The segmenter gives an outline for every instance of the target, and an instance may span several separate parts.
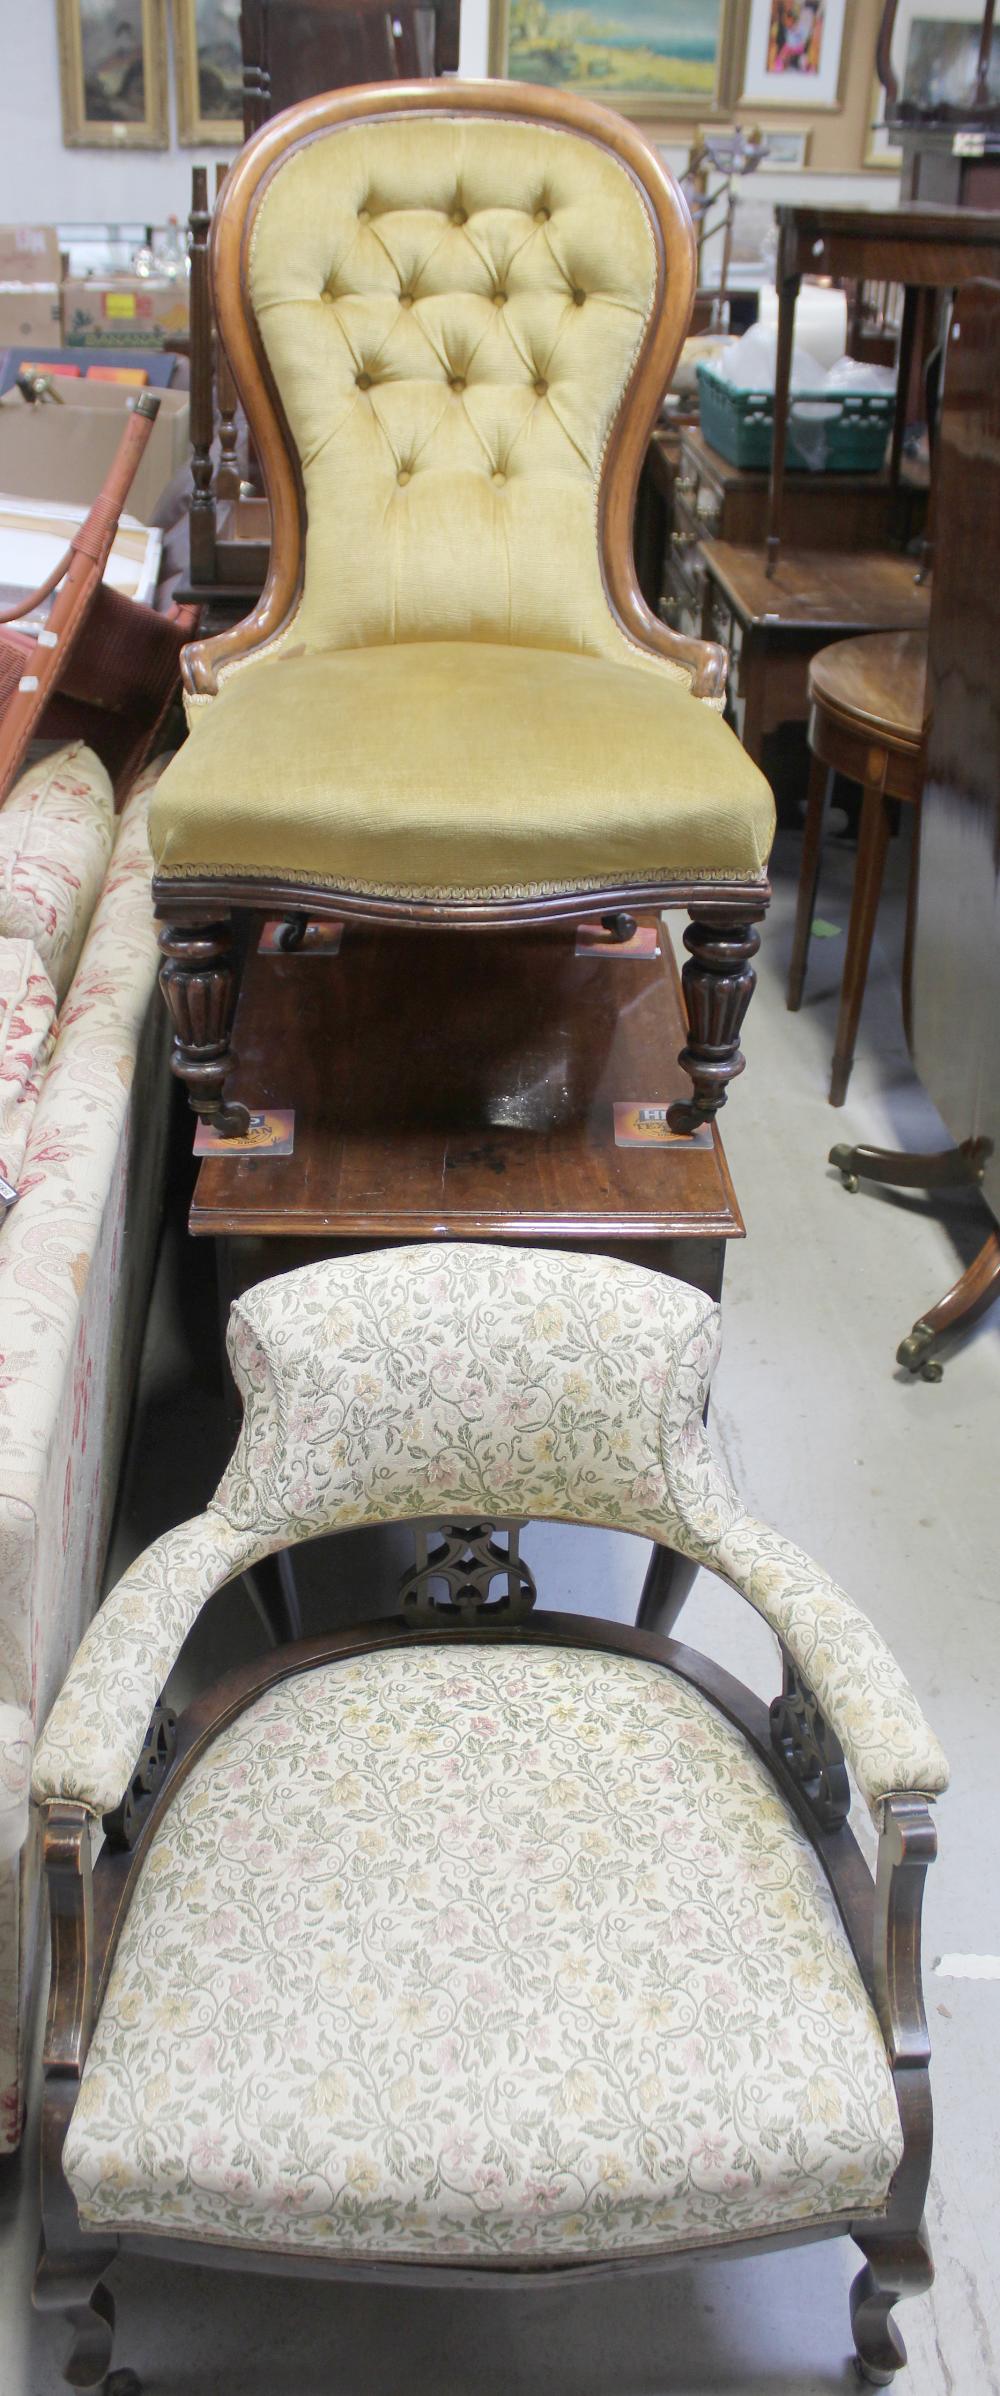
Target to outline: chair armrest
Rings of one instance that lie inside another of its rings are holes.
[[[911,1793],[931,1798],[943,1792],[949,1780],[947,1761],[900,1667],[870,1620],[804,1551],[749,1515],[740,1516],[721,1531],[706,1562],[740,1592],[773,1629],[820,1705],[877,1823],[884,1799]]]
[[[234,1526],[211,1506],[205,1513],[164,1534],[142,1554],[119,1581],[88,1628],[36,1748],[31,1787],[35,1801],[73,1800],[101,1816],[120,1803],[140,1756],[153,1708],[206,1599],[266,1549],[266,1541]]]

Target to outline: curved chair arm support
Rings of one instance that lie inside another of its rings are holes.
[[[892,1797],[885,1801],[877,1862],[874,1935],[875,2003],[894,2068],[923,2071],[931,2058],[921,1980],[921,1924],[925,1875],[937,1852],[936,1830],[927,1806],[917,1797]]]
[[[540,1519],[621,1529],[676,1549],[728,1580],[767,1620],[825,1715],[873,1812],[891,1795],[938,1793],[947,1783],[946,1761],[891,1653],[872,1625],[809,1557],[748,1514],[707,1440],[701,1419],[718,1342],[719,1312],[700,1292],[627,1263],[448,1242],[311,1265],[247,1291],[231,1310],[229,1356],[244,1404],[237,1449],[206,1513],[155,1542],[122,1579],[89,1630],[38,1748],[33,1785],[37,1798],[73,1798],[105,1813],[118,1805],[141,1752],[155,1702],[202,1603],[230,1577],[266,1554],[313,1536],[387,1521]]]
[[[88,1628],[36,1748],[31,1785],[34,1800],[50,1807],[53,1801],[74,1802],[101,1816],[120,1804],[141,1753],[153,1709],[188,1634],[208,1598],[268,1548],[268,1540],[235,1528],[211,1507],[205,1513],[162,1535],[139,1557],[115,1587]]]

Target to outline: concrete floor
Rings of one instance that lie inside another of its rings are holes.
[[[754,1509],[812,1550],[873,1615],[909,1673],[951,1757],[955,1785],[940,1810],[941,1857],[931,1877],[924,1953],[938,2131],[930,2216],[938,2273],[932,2296],[899,2308],[911,2359],[899,2396],[1000,2396],[1000,2246],[997,2238],[999,1981],[942,1974],[942,1957],[1000,1954],[1000,1887],[996,1870],[998,1617],[994,1519],[1000,1375],[1000,1320],[989,1321],[952,1356],[940,1386],[908,1382],[893,1367],[895,1344],[924,1305],[941,1295],[985,1237],[988,1223],[973,1198],[940,1205],[868,1190],[849,1197],[824,1162],[834,1138],[926,1149],[947,1143],[908,1065],[897,998],[905,856],[894,852],[849,1103],[834,1114],[825,1096],[844,937],[815,942],[806,1007],[792,1020],[783,1002],[799,841],[786,835],[776,855],[777,888],[746,1038],[750,1066],[723,1118],[728,1152],[749,1235],[728,1260],[725,1351],[714,1394],[714,1434]],[[715,2262],[661,2280],[529,2296],[343,2291],[131,2262],[114,2270],[120,2325],[115,2358],[134,2367],[155,2396],[531,2396],[820,2396],[853,2385],[846,2302],[856,2252],[844,2241],[750,2262]],[[227,1445],[209,1349],[213,1306],[204,1250],[168,1242],[146,1350],[139,1449],[117,1534],[116,1569],[156,1530],[202,1501]],[[56,2396],[63,2333],[31,2316],[27,2292],[37,2236],[35,2140],[30,2134],[21,2160],[0,2165],[0,2388],[5,2396]],[[530,1546],[545,1603],[632,1619],[646,1554],[627,1538],[541,1528]],[[680,1629],[768,1695],[776,1687],[773,1642],[753,1615],[702,1575],[684,1611]],[[392,1541],[360,1538],[323,1551],[308,1594],[311,1620],[381,1609],[393,1581]],[[239,1592],[222,1597],[188,1644],[181,1679],[188,1687],[259,1640]],[[854,851],[834,842],[819,903],[824,918],[845,925]]]

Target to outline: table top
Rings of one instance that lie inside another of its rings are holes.
[[[829,645],[814,658],[809,669],[809,696],[893,747],[920,749],[923,737],[928,650],[927,636],[920,632],[891,632],[868,635]]]
[[[968,278],[996,273],[1000,259],[1000,212],[916,204],[898,209],[833,208],[785,203],[775,209],[778,232],[777,281],[783,286],[788,278],[802,273],[857,276],[894,281],[920,288],[954,288]]]
[[[601,1243],[743,1237],[744,1229],[718,1130],[656,1146],[615,1146],[614,1103],[661,1107],[690,1090],[675,1060],[686,1038],[679,979],[669,944],[656,959],[575,952],[576,927],[503,934],[375,932],[349,924],[339,954],[250,955],[234,1030],[238,1063],[228,1090],[252,1107],[295,1108],[295,1145],[292,1157],[210,1155],[202,1160],[189,1221],[195,1234],[346,1239],[480,1237]]]
[[[932,203],[915,202],[890,208],[804,204],[788,202],[775,205],[776,223],[810,233],[908,240],[953,242],[990,246],[1000,246],[1000,219],[996,211],[958,207],[945,208]]]
[[[880,630],[925,629],[929,618],[930,583],[916,584],[914,560],[896,553],[872,551],[849,552],[781,549],[774,574],[768,578],[766,552],[760,547],[745,547],[713,539],[700,545],[707,571],[720,586],[743,625],[777,632],[835,629],[847,634]]]

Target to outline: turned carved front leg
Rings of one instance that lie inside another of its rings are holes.
[[[171,1068],[186,1085],[193,1110],[226,1137],[246,1132],[251,1117],[243,1105],[223,1102],[224,1083],[234,1063],[231,1034],[239,987],[239,958],[234,953],[232,920],[224,919],[164,924],[158,937],[164,960],[159,979],[175,1027]]]
[[[678,1060],[694,1084],[692,1098],[672,1105],[667,1118],[672,1130],[691,1133],[712,1120],[726,1099],[728,1083],[744,1069],[745,1060],[739,1046],[739,1033],[757,979],[751,962],[760,944],[753,920],[722,919],[696,915],[683,935],[688,954],[682,977],[688,1023],[688,1041]]]

